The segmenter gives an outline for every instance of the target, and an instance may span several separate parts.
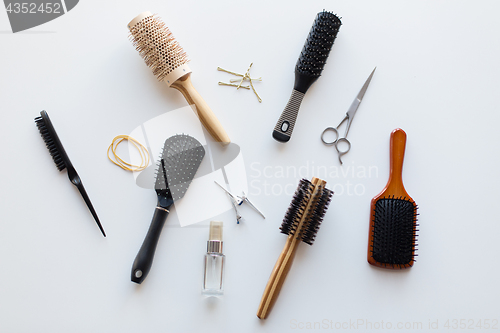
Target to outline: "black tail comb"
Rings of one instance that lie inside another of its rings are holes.
[[[87,194],[80,178],[68,157],[46,111],[40,111],[40,117],[35,118],[35,122],[46,145],[59,171],[67,169],[68,176],[73,185],[77,187],[86,203],[96,222],[104,237],[107,237],[95,211]]]

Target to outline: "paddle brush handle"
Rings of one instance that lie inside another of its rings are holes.
[[[154,255],[161,232],[169,212],[160,207],[156,207],[154,215],[150,227],[141,247],[134,261],[131,273],[131,281],[140,284],[142,283],[148,274],[152,266]]]
[[[177,89],[182,93],[188,103],[195,106],[195,111],[200,121],[206,129],[215,140],[223,145],[226,145],[230,143],[230,139],[226,132],[217,118],[205,101],[193,86],[190,77],[192,73],[188,73],[174,82],[170,87]]]
[[[391,134],[390,143],[390,175],[389,184],[402,184],[402,172],[405,152],[406,140],[406,133],[401,129],[399,128],[394,130]]]

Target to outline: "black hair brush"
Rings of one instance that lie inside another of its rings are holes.
[[[139,251],[134,261],[131,274],[131,281],[141,284],[148,274],[151,268],[157,244],[164,224],[169,213],[169,209],[175,202],[184,196],[198,169],[205,155],[205,151],[201,143],[192,137],[187,135],[176,135],[169,138],[165,141],[163,150],[160,157],[156,174],[155,189],[157,196],[157,204],[153,218],[147,234]]]
[[[402,171],[406,140],[406,133],[401,129],[396,129],[391,133],[390,146],[390,174],[388,182],[384,190],[371,200],[371,218],[369,234],[368,257],[368,262],[373,265],[384,268],[393,269],[403,269],[413,266],[415,259],[417,228],[417,206],[415,202],[407,193],[402,183]]]
[[[303,97],[309,88],[320,76],[341,25],[341,21],[339,17],[331,12],[324,11],[318,13],[309,34],[296,65],[295,70],[295,82],[292,94],[273,131],[273,136],[277,141],[284,142],[289,141],[292,133]]]
[[[107,237],[97,215],[85,190],[82,182],[78,174],[73,166],[62,145],[46,111],[40,111],[40,117],[35,118],[35,122],[46,145],[59,171],[67,169],[68,176],[72,184],[76,186],[86,203],[104,237]]]
[[[298,244],[302,241],[312,246],[317,232],[330,203],[333,192],[325,187],[326,181],[314,177],[311,182],[305,179],[301,180],[295,193],[291,204],[286,214],[281,227],[281,232],[288,235],[286,243],[274,267],[261,300],[257,314],[260,319],[266,319],[277,298],[286,277],[291,267]]]

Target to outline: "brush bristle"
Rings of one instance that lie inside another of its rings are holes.
[[[371,246],[371,254],[373,259],[387,267],[398,268],[406,268],[412,266],[415,259],[417,228],[417,207],[415,203],[405,198],[400,198],[390,197],[377,200],[373,217],[372,229],[373,239]]]
[[[315,239],[318,230],[325,214],[329,206],[333,192],[325,188],[323,188],[321,193],[312,213],[312,218],[303,230],[302,236],[302,240],[307,244],[312,245]]]
[[[288,235],[295,235],[305,243],[312,245],[315,239],[317,232],[330,203],[333,192],[323,187],[314,196],[313,193],[315,186],[306,179],[302,179],[299,184],[291,203],[280,228],[281,232]],[[299,231],[297,229],[302,218],[305,221]],[[307,208],[309,201],[313,203]]]
[[[342,23],[339,17],[331,12],[324,11],[317,14],[317,15],[296,65],[296,72],[314,77],[318,77],[320,76],[335,40],[340,27]]]
[[[189,62],[186,53],[179,44],[163,21],[155,15],[151,15],[146,17],[130,28],[130,39],[134,46],[146,63],[152,70],[154,75],[161,81],[170,73],[177,68]]]
[[[35,122],[44,141],[49,151],[49,152],[53,159],[55,164],[59,171],[64,170],[66,166],[62,157],[58,149],[54,139],[51,135],[48,129],[44,119],[40,117],[35,118]]]

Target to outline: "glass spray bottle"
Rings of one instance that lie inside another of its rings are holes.
[[[202,294],[205,295],[210,296],[223,295],[224,266],[225,264],[225,257],[222,251],[222,247],[223,243],[222,238],[222,234],[223,222],[210,221],[210,226],[209,239],[207,243],[207,252],[205,255],[205,265],[203,287]]]

